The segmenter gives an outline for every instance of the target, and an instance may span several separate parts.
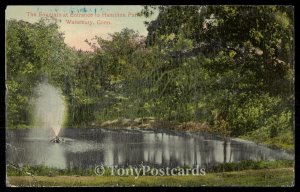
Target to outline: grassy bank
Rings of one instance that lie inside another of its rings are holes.
[[[272,137],[268,136],[270,135],[270,129],[269,129],[262,128],[257,130],[246,134],[242,136],[239,137],[246,140],[249,140],[259,144],[262,144],[274,149],[279,149],[284,150],[291,153],[294,153],[295,149],[294,142],[293,134],[292,131],[286,131],[281,133],[276,136]]]
[[[73,175],[82,176],[91,176],[95,175],[94,167],[83,169],[79,168],[65,169],[54,168],[41,165],[37,166],[24,166],[21,168],[9,165],[7,169],[7,176],[25,176],[29,174],[37,176],[47,176],[51,177],[56,176],[75,176]],[[233,162],[220,164],[210,167],[204,167],[206,171],[210,173],[215,172],[229,172],[234,171],[253,170],[268,169],[291,168],[295,165],[293,160],[287,160],[265,161],[261,161],[245,160],[240,162]],[[111,175],[111,170],[109,167],[105,167],[105,176]],[[193,168],[186,166],[184,167],[177,167],[180,168]],[[129,169],[130,167],[125,168]]]
[[[140,176],[136,179],[135,176],[112,176],[110,168],[105,167],[105,174],[102,176],[95,176],[94,168],[86,169],[60,169],[41,166],[23,166],[22,169],[16,168],[12,166],[8,166],[7,173],[10,185],[19,186],[291,186],[294,180],[294,161],[290,160],[264,161],[254,161],[248,160],[243,162],[221,164],[205,169],[205,175],[192,176],[191,174],[183,176],[151,176],[150,171],[144,176]],[[180,167],[185,169],[190,167]]]
[[[236,172],[208,173],[203,176],[194,176],[190,175],[184,176],[141,176],[136,179],[134,176],[59,176],[52,177],[44,176],[9,176],[8,180],[11,185],[18,186],[192,186],[263,186],[293,186],[294,174],[293,168],[279,168],[277,169],[245,170]]]

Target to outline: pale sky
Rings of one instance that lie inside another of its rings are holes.
[[[87,6],[82,5],[78,6],[63,6],[7,6],[6,13],[6,19],[14,19],[27,21],[33,23],[38,21],[42,17],[52,19],[45,14],[56,14],[51,17],[59,20],[58,24],[60,27],[60,31],[65,32],[65,43],[72,47],[84,50],[91,50],[89,46],[83,41],[86,39],[90,40],[97,35],[107,39],[109,33],[120,32],[124,28],[132,29],[139,32],[140,35],[147,35],[146,27],[143,22],[146,21],[155,20],[158,14],[157,12],[149,18],[133,16],[137,13],[140,12],[143,7],[139,5],[129,5],[95,6],[91,5]],[[75,20],[82,23],[71,23]],[[85,16],[89,14],[90,17],[82,17]]]

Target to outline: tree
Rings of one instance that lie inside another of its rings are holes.
[[[6,37],[6,55],[8,95],[8,117],[7,122],[9,127],[12,127],[22,125],[29,125],[31,121],[30,114],[31,104],[30,100],[34,95],[34,87],[41,81],[43,76],[47,75],[53,84],[63,89],[66,81],[72,70],[72,62],[76,59],[71,49],[66,46],[64,42],[63,34],[58,31],[58,27],[56,23],[47,23],[42,20],[33,24],[25,21],[7,20]]]

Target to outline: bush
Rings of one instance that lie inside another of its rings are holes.
[[[221,172],[238,171],[250,169],[255,169],[253,170],[260,169],[266,169],[283,168],[290,167],[294,166],[294,161],[292,160],[286,160],[266,161],[259,161],[247,160],[243,160],[245,161],[237,162],[233,162],[221,164],[214,166],[208,169],[208,171],[215,172]]]
[[[229,109],[229,116],[228,120],[232,131],[232,136],[237,136],[242,135],[248,132],[254,131],[268,124],[270,122],[266,121],[274,114],[275,116],[278,112],[277,108],[280,105],[281,99],[277,97],[273,97],[268,94],[260,95],[256,95],[248,99],[241,104],[237,103],[240,101],[235,102]]]

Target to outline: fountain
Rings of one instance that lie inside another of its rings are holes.
[[[59,143],[64,142],[64,139],[62,138],[57,137],[59,136],[54,136],[56,137],[49,141],[55,143]]]
[[[34,99],[34,113],[33,115],[34,125],[41,130],[42,136],[46,136],[49,137],[49,134],[53,133],[52,134],[53,139],[50,140],[51,142],[56,143],[60,143],[64,141],[63,139],[58,137],[62,127],[64,119],[64,115],[66,110],[63,98],[59,90],[53,86],[49,84],[47,78],[44,78],[44,81],[37,86],[36,91],[36,99]]]

